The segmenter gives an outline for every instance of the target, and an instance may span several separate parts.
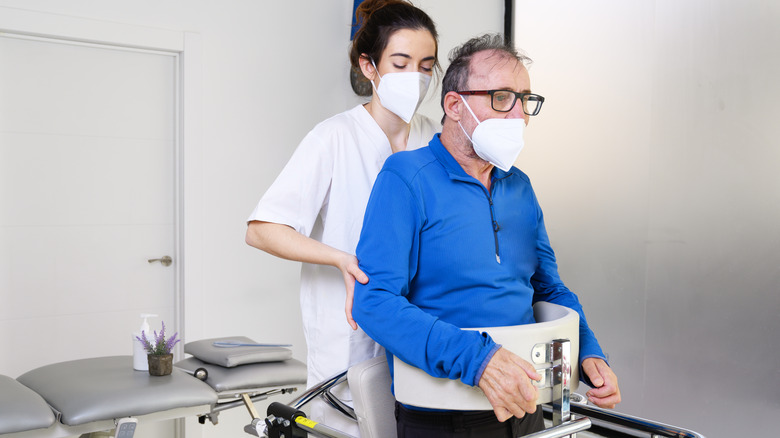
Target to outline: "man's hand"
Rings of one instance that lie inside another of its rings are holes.
[[[617,378],[609,366],[604,360],[597,358],[589,358],[582,362],[582,370],[588,377],[593,384],[595,388],[588,391],[586,394],[589,400],[599,407],[613,409],[616,404],[620,403],[621,399]]]
[[[365,284],[369,281],[367,275],[359,269],[357,258],[354,255],[346,254],[339,266],[344,279],[346,290],[345,312],[347,321],[353,330],[357,330],[358,327],[352,316],[352,311],[354,299],[354,288],[356,280],[362,284]]]
[[[487,397],[494,409],[497,418],[501,423],[514,416],[521,419],[526,413],[534,413],[537,405],[538,392],[531,379],[539,381],[541,377],[532,365],[504,348],[500,348],[490,360],[482,375],[478,384]]]

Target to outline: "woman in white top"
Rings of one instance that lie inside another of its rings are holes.
[[[437,59],[437,33],[433,21],[421,10],[402,0],[365,0],[355,12],[360,26],[355,34],[350,53],[351,66],[370,82],[374,91],[370,101],[321,122],[304,138],[279,176],[262,198],[250,217],[246,238],[248,244],[279,257],[303,262],[301,277],[301,303],[305,337],[307,341],[308,387],[313,385],[359,362],[382,354],[382,349],[357,327],[351,316],[352,296],[355,281],[365,283],[369,280],[359,268],[355,254],[367,201],[377,174],[390,153],[425,146],[441,126],[430,119],[414,113],[427,91],[434,69],[440,69]]]

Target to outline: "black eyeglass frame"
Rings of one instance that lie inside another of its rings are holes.
[[[538,104],[534,113],[527,113],[525,106],[521,105],[524,113],[529,116],[534,116],[538,115],[544,102],[545,98],[539,94],[531,93],[522,93],[509,90],[471,90],[469,91],[456,91],[457,94],[462,95],[489,95],[491,98],[491,107],[494,111],[501,112],[508,112],[512,110],[519,99],[521,103],[525,96],[534,97]],[[496,109],[494,103],[494,94],[497,92],[506,92],[514,94],[515,99],[511,106],[507,110]]]

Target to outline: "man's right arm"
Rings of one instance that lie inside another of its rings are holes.
[[[368,203],[357,253],[361,269],[370,279],[367,285],[356,284],[353,316],[363,330],[392,354],[405,362],[421,369],[434,376],[460,380],[469,385],[477,385],[477,375],[494,350],[495,343],[489,337],[475,331],[464,331],[429,314],[406,299],[418,268],[419,237],[424,221],[422,210],[409,185],[401,176],[392,171],[383,170],[378,176]]]

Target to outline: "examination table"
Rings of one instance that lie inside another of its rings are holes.
[[[175,364],[172,374],[167,376],[150,376],[148,372],[133,370],[132,356],[97,357],[51,364],[30,371],[15,379],[0,375],[0,436],[5,438],[40,437],[65,437],[112,429],[125,422],[156,421],[199,415],[202,423],[207,418],[216,424],[219,412],[237,405],[264,399],[272,395],[291,392],[306,384],[306,365],[292,358],[291,350],[284,348],[255,348],[249,347],[217,348],[212,345],[216,341],[255,343],[244,336],[197,341],[187,344],[184,351],[195,356]],[[128,433],[134,429],[134,424],[128,424]]]

